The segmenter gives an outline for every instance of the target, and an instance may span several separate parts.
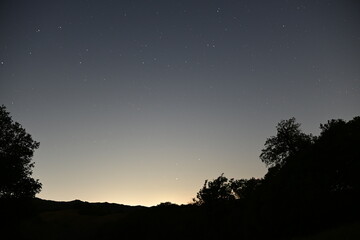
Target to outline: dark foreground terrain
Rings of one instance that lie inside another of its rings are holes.
[[[2,202],[1,209],[1,231],[3,235],[9,236],[13,239],[224,239],[228,238],[235,239],[296,239],[300,240],[345,239],[360,239],[360,221],[352,220],[339,223],[329,224],[315,223],[310,219],[309,224],[305,223],[300,224],[292,219],[284,219],[281,223],[265,222],[260,221],[257,216],[252,217],[246,214],[247,209],[243,209],[244,204],[240,202],[234,202],[210,207],[191,205],[185,205],[179,206],[168,203],[159,205],[155,207],[129,206],[107,203],[90,203],[77,200],[69,202],[59,202],[36,199],[26,203],[8,203]],[[265,221],[269,221],[269,217],[264,217]],[[279,219],[275,215],[274,222]],[[284,226],[274,226],[280,223]],[[284,229],[280,234],[279,229]],[[272,230],[266,226],[271,226]]]

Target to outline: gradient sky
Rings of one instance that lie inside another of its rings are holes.
[[[267,171],[259,156],[266,138],[276,134],[275,126],[281,120],[295,116],[305,133],[319,134],[319,124],[336,117],[349,120],[360,113],[360,1],[323,1],[319,0],[289,1],[240,1],[170,1],[9,1],[0,2],[0,104],[4,104],[15,120],[22,124],[40,145],[33,158],[36,163],[33,176],[41,181],[44,187],[38,197],[55,200],[70,200],[79,199],[92,202],[113,202],[125,204],[149,206],[168,201],[180,204],[190,202],[206,179],[213,179],[223,173],[230,178],[262,177]]]

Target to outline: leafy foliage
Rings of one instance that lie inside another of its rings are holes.
[[[357,149],[360,144],[360,117],[357,117],[348,122],[340,119],[327,121],[329,122],[320,125],[321,131],[320,136],[314,139],[312,143],[306,148],[300,146],[298,151],[285,159],[285,163],[281,169],[276,169],[270,168],[265,177],[267,183],[273,186],[272,188],[283,189],[288,194],[296,189],[296,192],[303,196],[307,196],[313,198],[316,196],[323,196],[334,193],[359,191],[360,187],[358,173],[360,170],[360,156]]]
[[[237,199],[241,199],[249,197],[252,193],[253,194],[256,189],[260,186],[262,181],[261,179],[252,178],[250,179],[241,179],[237,180],[231,179],[230,182],[231,188],[234,194]]]
[[[283,120],[279,122],[276,128],[277,130],[277,136],[272,136],[265,141],[265,147],[262,151],[260,157],[261,161],[265,163],[269,167],[280,166],[284,165],[286,159],[290,156],[294,154],[299,151],[306,146],[312,143],[313,139],[312,135],[307,135],[303,133],[300,129],[300,124],[296,122],[296,118],[291,118],[288,120]]]
[[[216,215],[228,207],[238,212],[232,216],[243,219],[237,228],[244,239],[289,239],[296,235],[307,234],[346,223],[356,222],[360,213],[360,179],[359,175],[360,169],[360,155],[358,149],[360,145],[360,117],[356,117],[348,122],[341,119],[332,120],[320,125],[321,132],[319,136],[315,137],[303,133],[300,129],[300,124],[296,123],[295,118],[281,121],[277,126],[277,135],[266,140],[265,147],[260,157],[263,162],[268,166],[268,171],[263,179],[228,179],[222,175],[213,181],[205,181],[204,186],[197,195],[199,205],[211,204],[215,202],[222,203],[226,202],[231,204],[218,204],[213,208],[208,208],[211,214],[221,222],[225,215]],[[236,199],[244,199],[247,201],[230,201]]]
[[[356,117],[348,122],[340,119],[330,120],[325,124],[319,125],[322,131],[318,137],[314,138],[304,146],[301,141],[296,151],[284,158],[281,167],[270,167],[265,177],[259,192],[259,198],[263,202],[255,204],[250,212],[255,212],[257,208],[265,209],[256,218],[273,224],[260,226],[262,231],[272,232],[273,235],[286,234],[291,235],[300,228],[302,232],[316,229],[329,227],[346,222],[355,221],[360,211],[358,203],[360,199],[360,179],[358,174],[360,170],[360,157],[358,149],[360,145],[360,118]],[[292,223],[285,222],[284,219],[291,220]]]
[[[232,178],[230,180],[223,175],[225,174],[221,174],[220,176],[212,181],[206,180],[203,187],[197,194],[197,199],[193,199],[194,202],[199,205],[219,203],[227,201],[246,198],[250,196],[261,183],[261,179],[257,179],[253,178],[249,179],[242,179],[236,180]]]
[[[194,199],[194,202],[199,205],[206,204],[212,204],[235,199],[235,197],[232,193],[231,185],[226,177],[224,177],[222,173],[220,176],[212,181],[205,180],[204,186],[203,187],[197,194],[197,199]]]
[[[39,147],[39,143],[33,140],[30,134],[26,133],[25,129],[18,123],[13,121],[3,104],[0,108],[0,198],[21,198],[34,197],[36,193],[39,193],[41,189],[41,183],[37,180],[31,179],[33,164],[32,159],[34,150]]]

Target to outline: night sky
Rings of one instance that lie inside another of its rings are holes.
[[[319,0],[280,1],[194,1],[9,1],[0,2],[0,103],[5,105],[15,121],[20,122],[40,145],[33,158],[36,163],[33,176],[41,181],[44,187],[38,197],[53,200],[70,200],[79,199],[92,202],[113,202],[125,204],[150,206],[167,201],[180,204],[189,203],[203,185],[205,179],[213,179],[223,173],[230,178],[262,177],[266,172],[265,165],[258,159],[266,138],[276,134],[275,126],[280,120],[295,117],[306,133],[319,134],[319,124],[333,118],[348,120],[360,114],[360,2],[356,0],[323,1]]]

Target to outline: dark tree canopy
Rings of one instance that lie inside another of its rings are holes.
[[[300,124],[296,122],[296,118],[291,118],[288,120],[283,120],[279,122],[276,128],[277,130],[277,136],[272,136],[265,141],[265,147],[262,151],[260,157],[261,161],[265,163],[268,167],[281,166],[283,165],[285,160],[291,155],[295,154],[297,152],[305,146],[311,144],[312,140],[312,136],[303,133],[300,128]]]
[[[198,192],[196,204],[207,205],[215,202],[222,203],[229,200],[240,199],[245,199],[245,201],[234,201],[230,204],[219,204],[209,210],[222,222],[230,216],[235,216],[232,220],[224,223],[225,227],[236,219],[242,219],[236,226],[244,239],[290,239],[295,235],[306,235],[312,232],[358,221],[360,213],[360,156],[359,152],[360,140],[360,117],[356,117],[351,120],[333,119],[324,124],[320,124],[321,134],[315,137],[301,133],[300,124],[296,123],[295,118],[281,121],[277,126],[277,135],[269,138],[261,155],[261,159],[269,168],[263,179],[252,179],[229,180],[222,175],[213,181],[205,181],[204,187]],[[219,212],[224,210],[224,215],[215,215]],[[226,208],[230,209],[227,213]]]
[[[231,188],[234,194],[237,199],[241,199],[249,197],[257,188],[261,183],[262,180],[261,179],[251,178],[249,179],[241,179],[237,180],[231,179],[230,182]]]
[[[324,153],[318,157],[317,162],[322,163],[322,168],[321,172],[324,186],[327,185],[327,190],[334,192],[354,192],[352,191],[360,192],[360,180],[359,176],[360,166],[360,157],[358,149],[360,145],[360,117],[356,117],[347,122],[341,119],[333,119],[324,124],[320,124],[321,132],[316,144],[316,151]]]
[[[30,134],[26,133],[25,129],[18,123],[13,121],[9,113],[3,104],[0,108],[0,198],[31,198],[35,196],[35,194],[39,193],[41,189],[41,183],[31,177],[34,164],[32,161],[34,150],[39,147],[39,143],[33,140]]]
[[[235,199],[235,196],[233,195],[230,183],[229,184],[228,179],[221,174],[220,176],[212,181],[210,181],[206,180],[203,187],[197,194],[197,199],[193,199],[195,200],[193,201],[199,205],[206,204],[211,204]]]
[[[206,180],[203,187],[197,194],[196,199],[194,199],[194,202],[199,205],[210,205],[215,203],[219,203],[231,200],[248,198],[257,188],[261,183],[262,180],[253,178],[249,179],[242,179],[236,180],[232,178],[230,180],[223,175],[222,173],[219,177],[211,181]]]

